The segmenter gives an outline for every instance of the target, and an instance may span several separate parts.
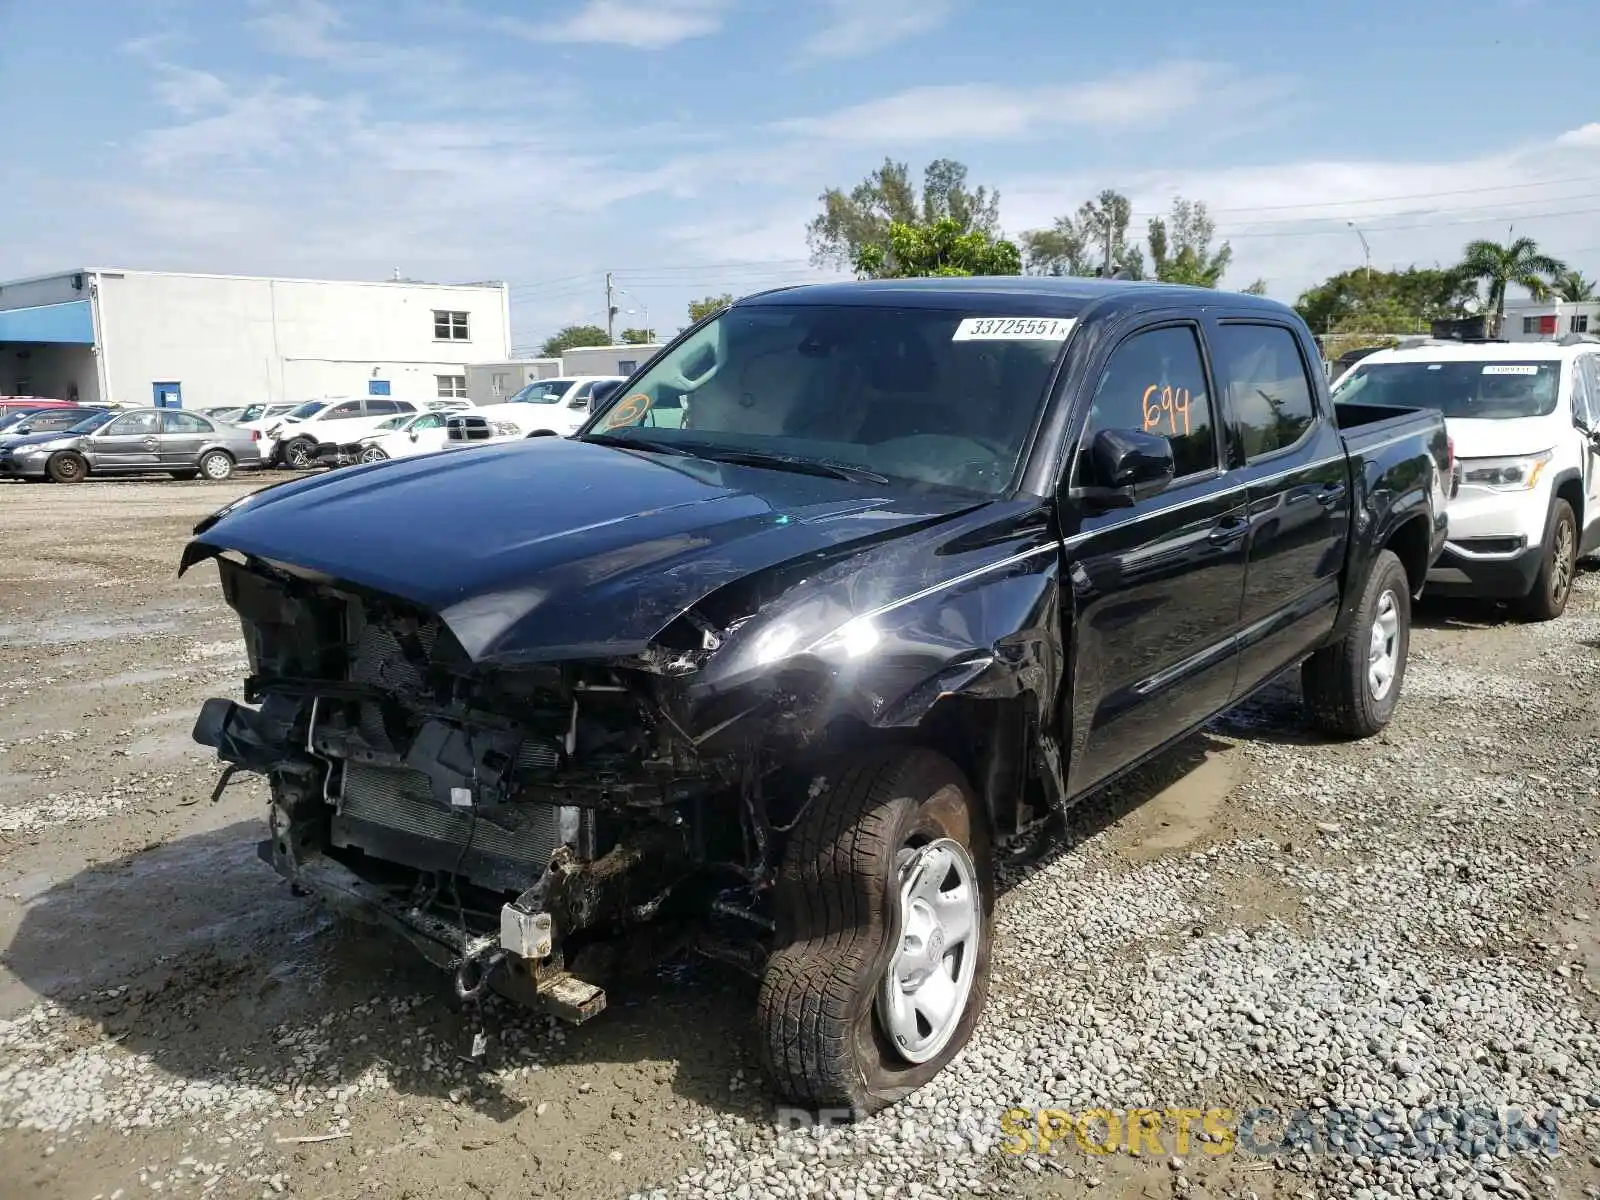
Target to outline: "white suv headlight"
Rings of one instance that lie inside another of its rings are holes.
[[[509,437],[519,436],[521,432],[520,427],[513,422],[505,421],[495,421],[490,423],[491,432],[496,436]]]
[[[1463,483],[1512,492],[1532,490],[1553,456],[1550,450],[1538,454],[1489,458],[1462,459]]]

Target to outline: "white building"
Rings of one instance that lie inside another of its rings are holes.
[[[1507,300],[1502,336],[1508,341],[1552,341],[1572,333],[1587,333],[1600,336],[1600,301],[1569,302],[1556,300],[1538,301],[1527,300],[1517,301]]]
[[[193,408],[352,394],[390,395],[415,400],[467,395],[467,364],[509,357],[509,296],[503,283],[448,285],[408,282],[327,281],[98,269],[84,269],[0,284],[0,392],[136,405],[155,403]]]

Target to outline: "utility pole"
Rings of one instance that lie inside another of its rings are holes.
[[[1113,247],[1113,236],[1112,215],[1108,208],[1105,214],[1104,263],[1102,274],[1104,278],[1111,278],[1113,271],[1112,253]]]
[[[1365,271],[1366,279],[1369,285],[1371,280],[1370,248],[1364,234],[1354,221],[1347,221],[1347,225],[1355,231],[1362,244],[1365,258]]]
[[[613,290],[613,274],[608,271],[605,276],[606,304],[606,325],[608,344],[615,344],[614,329],[614,319],[617,311],[614,305]]]

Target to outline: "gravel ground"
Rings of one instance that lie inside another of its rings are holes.
[[[287,893],[254,855],[265,793],[249,778],[210,801],[216,770],[187,734],[201,699],[237,693],[243,650],[209,567],[177,581],[175,559],[192,521],[259,482],[122,483],[0,488],[0,1133],[0,1195],[111,1197],[775,1196],[926,1197],[978,1194],[1221,1197],[1600,1196],[1600,959],[1594,810],[1600,791],[1600,573],[1583,574],[1567,617],[1546,626],[1519,625],[1491,607],[1424,606],[1399,717],[1386,736],[1360,745],[1322,744],[1301,723],[1294,684],[1280,682],[1137,776],[1081,807],[1035,863],[1005,869],[990,1007],[972,1046],[942,1078],[891,1111],[849,1129],[798,1128],[766,1095],[745,1045],[750,987],[716,969],[685,962],[613,995],[610,1011],[578,1030],[493,1005],[476,1014],[453,1006],[446,983],[382,935],[340,923]],[[1041,1153],[1036,1112],[1084,1120]],[[1128,1127],[1172,1109],[1195,1115],[1167,1118],[1129,1154]],[[491,1045],[481,1064],[466,1055],[480,1029]],[[1087,1153],[1115,1133],[1116,1153]]]

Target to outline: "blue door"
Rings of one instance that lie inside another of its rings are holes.
[[[182,408],[181,383],[174,381],[153,383],[153,404],[159,408]]]
[[[384,380],[373,379],[368,381],[368,394],[372,396],[389,396],[391,393],[391,388],[390,381]]]

